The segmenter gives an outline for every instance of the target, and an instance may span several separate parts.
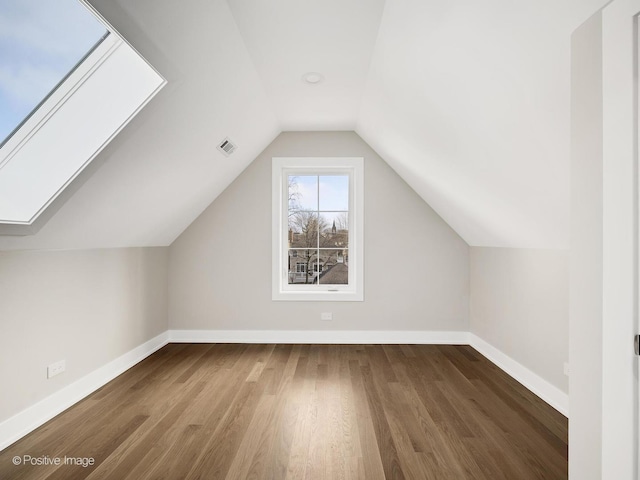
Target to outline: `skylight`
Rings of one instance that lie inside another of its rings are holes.
[[[86,168],[97,155],[166,83],[163,77],[110,27],[98,19],[81,0],[30,0],[10,1],[0,0],[0,142],[0,235],[26,235],[35,233],[72,194],[71,184],[79,186],[93,170]]]
[[[5,143],[7,139],[37,107],[94,48],[109,32],[78,0],[22,0],[15,2],[1,2],[0,7],[0,106],[0,145]]]

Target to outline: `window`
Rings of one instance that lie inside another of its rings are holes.
[[[73,183],[87,178],[91,171],[86,168],[99,153],[167,82],[115,32],[105,26],[84,3],[76,0],[53,0],[48,2],[21,1],[0,10],[0,138],[0,235],[27,235],[35,233],[69,197],[72,189],[65,190]]]
[[[0,13],[0,53],[0,69],[3,73],[0,77],[0,103],[3,107],[0,113],[0,146],[23,124],[25,120],[96,47],[109,33],[104,26],[78,0],[49,0],[45,2],[22,1],[4,3]]]
[[[298,300],[363,301],[363,158],[273,158],[273,287],[272,296],[274,300]]]

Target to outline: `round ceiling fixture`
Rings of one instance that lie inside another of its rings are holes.
[[[324,77],[321,73],[315,72],[307,72],[309,73],[305,73],[302,77],[302,81],[310,85],[317,85],[323,82],[324,81]]]

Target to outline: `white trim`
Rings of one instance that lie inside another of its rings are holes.
[[[169,343],[169,332],[164,332],[159,335],[106,364],[10,418],[0,423],[0,451],[4,449],[81,400],[138,363],[162,347]]]
[[[551,406],[567,417],[569,416],[569,398],[568,394],[564,392],[524,366],[473,333],[469,333],[469,344],[485,357]]]
[[[469,343],[468,332],[460,331],[335,331],[301,330],[295,331],[281,330],[169,330],[169,336],[170,342],[183,343],[293,343],[316,344],[444,344],[465,345]]]

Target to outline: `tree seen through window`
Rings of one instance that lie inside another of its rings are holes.
[[[288,180],[288,284],[309,284],[348,285],[349,250],[349,175],[289,175]]]

